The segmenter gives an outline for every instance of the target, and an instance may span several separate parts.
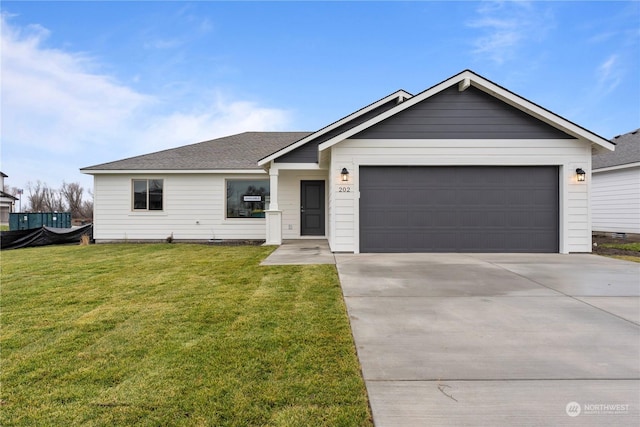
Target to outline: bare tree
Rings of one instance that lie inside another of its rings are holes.
[[[66,211],[66,205],[59,191],[48,187],[48,185],[38,180],[34,185],[31,181],[27,185],[29,192],[29,194],[27,198],[29,203],[31,212],[56,212],[54,211],[62,212]]]
[[[93,218],[94,207],[94,203],[93,198],[94,197],[93,193],[90,189],[86,191],[91,198],[91,200],[87,200],[83,201],[82,210],[82,217],[87,219],[92,218]]]
[[[82,214],[83,206],[83,196],[84,190],[82,186],[78,183],[68,183],[64,182],[60,191],[61,196],[64,200],[68,209],[71,214],[72,218],[80,218],[85,216]]]
[[[67,206],[60,191],[52,188],[47,188],[46,195],[46,202],[45,206],[47,212],[64,212],[68,211]]]
[[[29,192],[27,198],[29,205],[29,211],[34,212],[40,212],[44,210],[45,190],[45,184],[38,180],[35,184],[31,182],[27,182],[27,188]]]
[[[88,219],[94,218],[93,217],[93,209],[94,205],[93,201],[85,200],[87,201],[83,201],[81,213],[81,218]]]
[[[93,217],[93,194],[90,190],[86,191],[91,198],[90,200],[84,200],[84,188],[78,183],[69,183],[63,182],[62,187],[58,190],[51,188],[45,183],[38,180],[35,184],[30,181],[27,185],[28,193],[27,200],[30,206],[27,212],[70,212],[72,218],[85,220]]]

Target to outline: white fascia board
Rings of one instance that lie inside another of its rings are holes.
[[[611,171],[625,169],[633,168],[636,167],[640,167],[640,162],[636,162],[632,163],[607,167],[597,169],[593,169],[591,173],[595,173]]]
[[[615,145],[608,140],[581,127],[546,109],[523,98],[492,82],[472,73],[471,84],[484,92],[494,96],[514,107],[530,115],[579,139],[582,139],[602,147],[610,151],[614,151]]]
[[[188,170],[109,170],[92,170],[89,169],[85,170],[81,170],[81,173],[92,175],[123,174],[154,174],[158,175],[163,174],[262,174],[266,174],[265,170],[259,169],[224,169]]]
[[[321,167],[315,163],[277,163],[273,162],[270,169],[285,170],[326,170],[326,168]]]
[[[422,101],[447,88],[459,81],[462,81],[466,78],[470,78],[469,74],[473,75],[471,72],[465,71],[431,88],[426,90],[421,93],[410,98],[387,111],[349,130],[326,141],[319,146],[319,150],[322,151],[372,126]]]
[[[293,144],[278,151],[258,161],[258,166],[263,166],[283,155],[294,150],[299,147],[340,126],[394,99],[399,99],[403,101],[412,97],[411,94],[403,90],[399,90],[337,121],[298,141]]]
[[[458,90],[461,92],[462,92],[471,86],[471,82],[469,78],[464,78],[463,80],[459,82],[458,86]]]
[[[324,150],[414,105],[448,88],[457,83],[466,88],[468,82],[475,87],[502,100],[512,106],[578,138],[612,151],[616,147],[611,142],[553,113],[489,81],[470,71],[466,70],[432,87],[368,121],[326,141],[319,146],[320,151]]]

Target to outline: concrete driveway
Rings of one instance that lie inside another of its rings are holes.
[[[640,264],[590,255],[527,254],[335,254],[337,266],[376,426],[484,425],[503,426],[579,425],[636,426],[640,424]]]

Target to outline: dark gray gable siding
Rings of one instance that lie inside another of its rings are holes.
[[[298,148],[276,159],[275,163],[318,163],[318,146],[322,143],[360,124],[365,122],[378,115],[396,106],[398,101],[394,99],[340,126],[333,130],[328,132]]]
[[[456,84],[431,97],[351,137],[355,139],[557,139],[572,139],[573,137],[541,121],[474,87],[470,87],[461,93]]]

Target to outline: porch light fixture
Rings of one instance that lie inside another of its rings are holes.
[[[580,182],[584,182],[586,179],[586,172],[581,168],[577,168],[576,171],[577,181]]]
[[[341,172],[341,178],[342,182],[346,182],[348,181],[349,171],[345,168],[343,168]]]

